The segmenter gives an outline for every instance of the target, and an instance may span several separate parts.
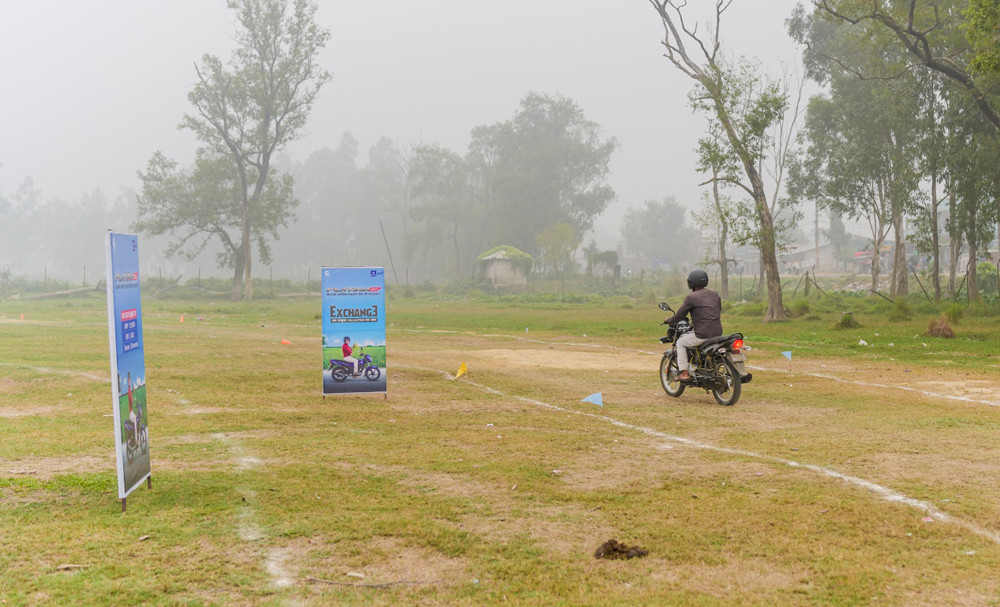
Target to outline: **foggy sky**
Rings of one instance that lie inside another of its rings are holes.
[[[287,150],[297,161],[324,147],[335,148],[343,131],[351,131],[360,141],[359,165],[367,163],[367,148],[384,135],[403,147],[435,142],[464,154],[472,127],[510,119],[527,91],[559,93],[575,100],[590,119],[621,144],[612,161],[610,181],[619,199],[597,224],[601,232],[617,239],[620,219],[627,207],[670,194],[692,209],[701,199],[694,147],[704,132],[704,119],[691,113],[686,96],[693,83],[661,56],[662,25],[647,0],[510,0],[492,3],[463,0],[425,0],[397,3],[322,0],[316,17],[333,34],[319,61],[334,77],[323,90],[302,137]],[[232,46],[233,15],[222,0],[34,0],[30,2],[0,2],[0,193],[8,196],[30,175],[46,199],[76,200],[99,187],[112,200],[125,188],[140,188],[136,175],[156,149],[183,163],[191,162],[197,143],[190,133],[175,128],[190,107],[185,97],[195,81],[194,64],[207,52],[228,60]],[[785,33],[784,22],[798,0],[735,0],[722,25],[724,44],[729,53],[756,56],[773,76],[799,64],[799,51]]]

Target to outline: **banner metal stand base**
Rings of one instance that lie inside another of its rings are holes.
[[[122,513],[126,512],[127,501],[126,503],[127,498],[121,498],[121,509]],[[152,488],[152,479],[151,474],[147,478],[147,488],[151,490]]]

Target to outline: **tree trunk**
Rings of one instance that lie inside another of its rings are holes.
[[[954,219],[952,219],[949,231],[949,267],[948,286],[949,298],[955,299],[956,279],[958,260],[961,251],[960,240],[960,233],[954,226]],[[948,191],[953,193],[949,197],[949,218],[956,218],[957,206],[953,189],[949,186]]]
[[[245,254],[244,257],[244,280],[243,278],[244,295],[243,299],[247,301],[251,300],[253,296],[252,277],[252,245],[249,207],[245,205],[244,208],[243,231],[242,237]]]
[[[718,185],[718,172],[713,170],[713,196],[717,214],[719,219],[721,228],[719,237],[718,254],[718,261],[720,265],[720,291],[722,299],[728,299],[729,293],[728,265],[726,247],[728,236],[728,222],[725,216],[722,208]]]
[[[754,187],[755,200],[761,225],[761,251],[766,275],[768,295],[768,305],[763,322],[787,319],[783,305],[780,277],[777,261],[776,250],[776,239],[773,221],[759,177],[755,172],[750,176]]]
[[[908,295],[908,278],[907,274],[908,270],[905,246],[905,238],[903,226],[903,218],[901,210],[899,212],[894,208],[893,226],[895,242],[893,257],[893,264],[892,268],[890,293],[894,296],[904,296]]]
[[[938,216],[937,209],[939,203],[937,193],[937,178],[936,174],[932,172],[931,179],[931,202],[929,222],[931,231],[932,249],[932,277],[935,301],[939,301],[941,297],[940,270],[940,258],[939,237]]]
[[[979,301],[980,295],[978,290],[977,277],[978,238],[978,224],[977,201],[968,197],[964,203],[967,209],[967,216],[968,218],[966,230],[969,259],[966,272],[968,301]]]
[[[764,258],[762,249],[758,249],[758,276],[755,297],[759,299],[762,298],[766,282],[766,274]]]
[[[235,250],[234,274],[229,297],[230,301],[238,301],[242,294],[242,286],[244,271],[244,248],[242,244]]]
[[[969,259],[966,271],[966,285],[968,297],[968,301],[980,301],[980,296],[977,281],[977,263],[976,259],[978,254],[978,245],[970,239],[969,245]]]
[[[871,291],[878,291],[878,281],[880,273],[880,258],[879,249],[881,243],[874,245],[873,257],[871,263]]]

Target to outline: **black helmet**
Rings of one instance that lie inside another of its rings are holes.
[[[693,290],[699,287],[707,287],[709,280],[708,273],[701,269],[695,269],[688,274],[687,283],[690,289]]]

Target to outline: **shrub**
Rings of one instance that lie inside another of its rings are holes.
[[[797,299],[790,304],[790,313],[795,316],[804,316],[810,314],[810,304],[809,300],[803,298],[801,299]]]
[[[902,321],[911,318],[912,314],[908,304],[905,300],[900,299],[895,302],[892,311],[889,315],[889,319],[892,321]]]
[[[958,325],[964,313],[964,309],[962,305],[957,303],[951,303],[945,310],[943,316],[947,319],[950,324]]]
[[[944,315],[934,318],[929,322],[927,334],[932,337],[953,338],[956,336]]]
[[[853,312],[842,312],[840,319],[835,325],[835,329],[849,329],[860,328],[860,324],[854,317]]]
[[[981,293],[988,293],[997,294],[998,282],[997,268],[992,263],[986,262],[981,262],[976,265],[977,285]]]

